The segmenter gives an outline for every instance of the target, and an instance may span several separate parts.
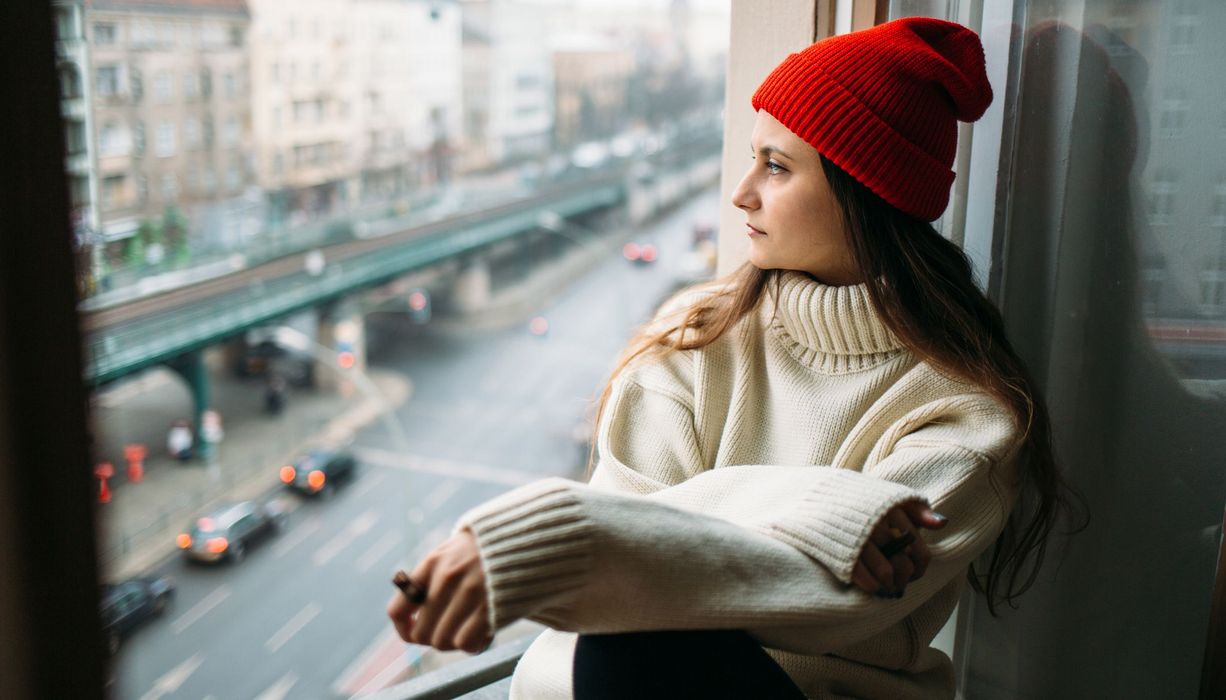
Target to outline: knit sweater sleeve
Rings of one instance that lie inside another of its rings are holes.
[[[893,624],[965,570],[969,562],[995,539],[1012,503],[1005,458],[1012,433],[1002,412],[984,397],[958,397],[913,413],[893,426],[860,471],[823,466],[743,465],[704,471],[693,433],[693,419],[682,397],[650,391],[630,380],[616,384],[599,435],[600,460],[592,485],[551,478],[509,492],[466,513],[459,524],[475,534],[487,576],[492,620],[497,628],[526,616],[558,629],[590,633],[666,629],[737,628],[753,630],[766,645],[817,654],[868,637]],[[927,576],[911,585],[902,600],[880,600],[848,585],[851,569],[873,526],[891,507],[911,499],[925,499],[952,520],[941,532],[924,534],[934,555]]]

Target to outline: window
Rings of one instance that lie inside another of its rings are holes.
[[[119,67],[115,65],[100,65],[95,70],[96,82],[96,94],[101,97],[110,97],[120,95],[120,78]]]
[[[103,124],[98,133],[98,148],[100,156],[120,156],[129,154],[132,146],[128,129],[118,122],[108,122]]]
[[[141,71],[137,68],[131,68],[129,71],[129,80],[130,92],[133,102],[139,103],[142,99],[144,94],[143,87],[143,77]]]
[[[238,87],[238,80],[233,72],[226,72],[223,76],[223,85],[224,95],[228,98],[233,98],[237,97],[239,92]]]
[[[201,92],[204,97],[208,98],[212,96],[212,74],[209,68],[203,68],[200,72]]]
[[[80,155],[87,152],[87,142],[84,122],[80,120],[70,119],[65,119],[65,139],[66,153],[70,156]]]
[[[1187,90],[1179,87],[1173,87],[1166,90],[1160,107],[1159,128],[1159,135],[1163,138],[1179,138],[1185,135],[1187,130],[1190,107]]]
[[[101,197],[103,206],[110,208],[117,208],[126,205],[125,180],[125,176],[121,174],[119,175],[112,175],[103,177],[101,185]]]
[[[168,202],[173,201],[177,198],[179,193],[178,180],[175,174],[171,173],[162,174],[160,181],[160,191],[161,199]]]
[[[60,85],[61,95],[62,99],[75,99],[83,96],[80,74],[80,72],[76,65],[72,63],[62,63],[59,68]]]
[[[1176,196],[1178,189],[1178,175],[1174,170],[1167,168],[1162,168],[1156,171],[1149,186],[1148,203],[1148,212],[1150,223],[1154,225],[1168,225],[1175,212]]]
[[[154,97],[157,102],[164,103],[170,102],[174,96],[174,79],[173,74],[166,72],[161,72],[154,77]]]
[[[117,35],[116,30],[116,26],[112,23],[95,23],[93,26],[93,40],[95,45],[102,46],[107,46],[115,44]]]
[[[1199,311],[1202,316],[1219,317],[1226,316],[1226,270],[1214,268],[1200,272],[1199,299]]]
[[[1226,227],[1226,176],[1219,176],[1214,188],[1212,195],[1209,222],[1211,226],[1219,228]]]
[[[237,117],[233,116],[226,117],[223,129],[223,145],[231,147],[238,144],[240,135],[239,128],[239,123]]]
[[[190,117],[184,121],[184,141],[185,147],[190,149],[199,148],[201,141],[201,128],[199,119],[194,117]]]
[[[199,76],[194,70],[184,75],[183,80],[183,93],[185,98],[193,99],[199,96],[200,92],[200,83]]]
[[[158,125],[156,135],[155,154],[159,157],[169,157],[175,155],[176,149],[176,130],[174,122],[163,122]]]
[[[146,149],[146,131],[144,121],[137,120],[133,125],[133,154],[139,156],[144,154]]]

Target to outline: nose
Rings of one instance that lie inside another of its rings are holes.
[[[751,167],[742,178],[734,190],[731,197],[731,201],[736,207],[747,211],[755,209],[759,206],[759,200],[755,189],[754,172]]]

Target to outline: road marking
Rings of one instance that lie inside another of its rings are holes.
[[[448,499],[462,489],[462,481],[459,479],[450,479],[443,482],[430,493],[426,497],[423,502],[424,511],[427,513],[433,512]]]
[[[397,530],[388,531],[388,533],[358,559],[357,564],[359,573],[364,573],[372,567],[398,544],[401,540],[402,534]]]
[[[372,509],[366,511],[355,519],[340,533],[314,554],[313,561],[316,566],[321,566],[325,564],[347,547],[358,537],[372,528],[377,518],[375,513]]]
[[[386,629],[375,637],[372,641],[346,668],[332,684],[331,689],[334,694],[348,698],[356,696],[358,692],[369,685],[373,679],[380,675],[389,667],[403,669],[406,665],[404,657],[405,651],[420,657],[421,649],[401,641],[393,630]]]
[[[385,471],[380,471],[373,475],[367,476],[354,492],[356,498],[359,500],[380,485],[386,480],[387,474]]]
[[[472,481],[478,481],[515,486],[526,484],[543,478],[545,474],[534,474],[477,464],[468,464],[455,461],[409,454],[400,454],[381,449],[365,447],[354,450],[361,460],[371,464],[410,471],[450,476]]]
[[[321,607],[316,601],[312,601],[292,618],[276,633],[266,641],[265,646],[270,652],[276,652],[307,624],[321,612]]]
[[[187,628],[225,600],[232,593],[227,585],[222,584],[172,623],[171,628],[173,634],[177,635],[181,633]]]
[[[298,675],[291,670],[266,690],[255,698],[255,700],[283,700],[298,680]]]
[[[278,558],[283,556],[310,537],[315,531],[319,529],[321,522],[319,518],[313,518],[300,524],[292,531],[275,544],[272,550],[273,555]]]
[[[141,700],[158,700],[163,696],[177,691],[182,685],[202,663],[204,659],[203,654],[197,653],[166,673],[158,679],[150,690],[141,696]]]

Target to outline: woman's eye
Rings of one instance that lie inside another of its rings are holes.
[[[771,175],[775,175],[780,173],[785,172],[785,169],[775,161],[771,160],[767,162],[766,166]]]

